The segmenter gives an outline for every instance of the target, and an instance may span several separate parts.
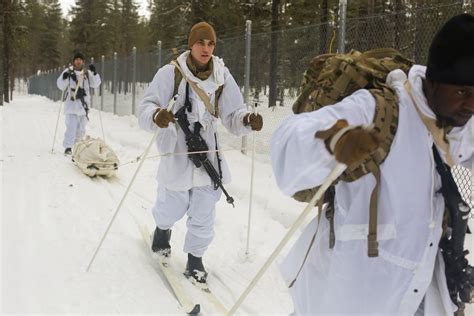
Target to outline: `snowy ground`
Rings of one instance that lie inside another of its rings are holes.
[[[154,200],[156,187],[155,176],[159,160],[155,158],[145,162],[132,191],[111,230],[90,272],[86,273],[85,268],[137,165],[133,163],[122,166],[114,179],[89,179],[63,155],[61,146],[64,124],[61,117],[54,155],[50,153],[59,104],[42,97],[17,95],[12,103],[4,106],[2,114],[2,235],[2,313],[179,313],[178,304],[157,272],[141,237],[136,222],[146,224],[152,232],[154,225],[150,210]],[[277,188],[269,164],[257,162],[250,256],[245,256],[251,159],[237,151],[225,153],[235,179],[228,189],[236,200],[236,208],[232,209],[223,199],[219,202],[216,223],[216,238],[203,259],[210,273],[209,284],[229,309],[233,304],[278,242],[303,206],[282,195]],[[108,113],[102,113],[107,143],[113,148],[124,164],[142,153],[152,135],[140,130],[134,116],[119,117]],[[292,302],[277,269],[274,265],[245,302],[240,313],[287,314],[292,311]],[[184,271],[185,255],[181,251],[184,239],[185,225],[184,219],[174,228],[172,242],[176,269]],[[99,112],[93,110],[87,133],[94,137],[101,136]],[[201,299],[203,311],[211,314],[215,310]],[[192,292],[198,302],[201,294]],[[158,154],[153,148],[152,156]]]
[[[59,103],[55,103],[43,97],[16,95],[13,102],[1,108],[1,130],[2,148],[0,161],[2,166],[1,192],[2,196],[1,225],[2,313],[73,313],[182,314],[177,303],[154,264],[137,228],[137,223],[145,224],[152,232],[154,225],[150,210],[154,200],[156,187],[155,176],[159,160],[155,158],[146,161],[90,272],[84,272],[88,262],[138,164],[131,163],[121,166],[116,177],[108,180],[88,178],[62,154],[63,116],[61,120],[54,154],[50,153]],[[229,309],[234,303],[304,206],[281,194],[276,185],[266,155],[258,156],[256,164],[253,218],[250,255],[245,256],[251,159],[235,150],[227,152],[226,156],[234,178],[228,190],[236,200],[236,208],[232,209],[223,199],[219,202],[215,228],[216,238],[203,259],[210,274],[209,284]],[[152,135],[140,130],[134,116],[118,116],[102,112],[106,140],[125,164],[142,153]],[[289,314],[293,310],[290,296],[274,264],[244,303],[239,312],[247,314]],[[182,252],[186,221],[182,220],[174,229],[172,241],[174,266],[177,270],[184,270],[185,256]],[[99,112],[92,110],[87,133],[94,137],[101,136]],[[183,285],[190,289],[195,301],[201,303],[205,315],[217,312],[183,279]],[[223,149],[236,148],[241,140],[222,134]],[[468,247],[474,253],[473,240],[468,238]],[[158,154],[153,147],[151,156]]]

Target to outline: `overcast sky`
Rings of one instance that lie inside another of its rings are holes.
[[[149,14],[147,10],[148,1],[146,0],[135,0],[135,4],[136,3],[140,5],[138,12],[139,12],[139,15],[149,16]],[[66,15],[75,2],[75,0],[60,0],[61,8],[62,6],[63,16],[67,16]]]

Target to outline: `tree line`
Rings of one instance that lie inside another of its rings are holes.
[[[128,56],[135,45],[139,52],[156,52],[156,44],[159,39],[164,49],[186,49],[188,31],[194,23],[204,20],[213,25],[218,36],[217,55],[222,55],[240,84],[243,80],[245,20],[252,20],[252,85],[255,92],[269,88],[269,105],[275,105],[284,87],[297,86],[301,77],[300,72],[314,55],[337,50],[336,36],[339,25],[339,0],[148,0],[149,18],[138,15],[139,6],[136,0],[77,0],[67,15],[63,16],[59,0],[2,0],[1,26],[0,30],[1,72],[0,99],[8,101],[14,88],[14,78],[26,78],[41,70],[51,69],[69,63],[74,50],[80,50],[89,58],[105,55],[108,60],[115,51],[120,56]],[[346,47],[364,50],[376,47],[388,46],[397,48],[417,61],[423,62],[426,57],[426,48],[430,40],[429,36],[450,16],[465,11],[472,12],[472,0],[350,0],[347,9]]]

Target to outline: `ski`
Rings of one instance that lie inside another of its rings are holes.
[[[192,315],[196,315],[200,313],[200,304],[194,304],[185,292],[178,278],[178,275],[174,269],[168,263],[165,257],[157,255],[159,264],[161,270],[165,276],[175,295],[180,304],[186,313]],[[151,235],[147,228],[142,225],[138,225],[142,236],[147,245],[151,252]]]
[[[219,314],[226,315],[227,315],[229,311],[221,301],[212,291],[207,283],[200,283],[195,281],[193,277],[184,274],[189,281],[196,287],[202,291],[207,300],[215,306],[219,312]]]

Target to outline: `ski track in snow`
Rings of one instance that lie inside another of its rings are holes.
[[[115,178],[88,178],[63,153],[64,118],[61,114],[54,154],[50,153],[59,104],[40,96],[15,95],[13,102],[1,108],[2,215],[1,219],[2,241],[2,313],[72,313],[183,314],[165,279],[142,239],[136,223],[146,224],[151,233],[155,227],[150,210],[155,200],[156,182],[155,178],[160,158],[147,159],[144,164],[90,271],[84,271],[138,164],[132,163],[121,166]],[[259,157],[255,163],[254,200],[249,255],[245,254],[247,229],[251,159],[236,150],[225,153],[234,181],[225,187],[236,200],[235,210],[222,199],[218,204],[215,228],[216,236],[203,260],[209,275],[208,281],[211,289],[227,308],[231,307],[262,265],[304,206],[281,193],[277,187],[267,157]],[[139,129],[135,116],[118,116],[102,111],[106,142],[118,155],[122,164],[132,161],[141,154],[153,135]],[[274,263],[237,312],[241,314],[288,314],[292,312],[292,303],[287,289]],[[173,229],[171,244],[173,251],[172,265],[178,271],[184,271],[186,256],[182,251],[186,226],[184,217]],[[204,315],[215,313],[214,307],[180,274],[180,279],[196,303],[200,303]],[[102,137],[98,111],[92,109],[86,134],[96,137]],[[227,146],[235,142],[235,138],[222,132],[219,139]],[[299,234],[298,232],[277,260],[280,261]],[[474,252],[473,238],[468,236],[466,247]],[[149,156],[158,155],[154,145]],[[465,314],[474,313],[470,305]]]
[[[155,200],[156,182],[155,178],[160,158],[147,159],[144,164],[90,271],[84,271],[138,164],[132,163],[120,167],[115,178],[87,178],[63,153],[64,118],[61,114],[53,155],[51,150],[59,103],[37,96],[15,95],[13,102],[4,106],[2,110],[2,241],[2,313],[80,313],[182,314],[178,304],[141,238],[136,222],[146,224],[151,232],[155,227],[150,210]],[[236,209],[231,208],[223,199],[219,202],[215,228],[216,236],[204,258],[204,263],[210,274],[209,283],[214,292],[229,309],[248,284],[283,235],[290,221],[283,218],[296,218],[301,205],[279,193],[271,173],[270,164],[256,162],[256,172],[250,256],[245,256],[251,159],[237,150],[225,153],[233,174],[233,184],[228,186],[228,190],[236,199]],[[153,135],[139,129],[135,116],[118,116],[102,112],[106,141],[125,164],[141,154]],[[275,264],[240,308],[239,313],[286,314],[292,312],[292,302]],[[173,265],[177,271],[184,271],[186,256],[182,251],[186,227],[184,218],[172,229]],[[179,276],[183,284],[201,306],[204,314],[215,313],[214,307],[183,276]],[[98,111],[92,109],[86,134],[96,137],[102,137]],[[158,154],[154,146],[149,156]]]

